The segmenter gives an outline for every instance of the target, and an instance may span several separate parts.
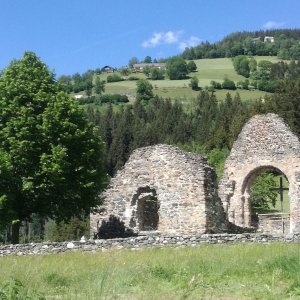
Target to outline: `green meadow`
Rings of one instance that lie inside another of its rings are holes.
[[[197,67],[197,71],[189,74],[190,77],[195,76],[199,79],[199,86],[203,88],[210,85],[211,80],[222,82],[226,76],[227,77],[236,82],[246,80],[243,76],[237,74],[233,67],[232,60],[229,58],[219,58],[215,59],[203,59],[195,60]],[[182,80],[172,80],[166,79],[162,80],[150,81],[154,88],[154,94],[166,98],[170,98],[173,100],[177,99],[182,102],[188,102],[197,97],[199,91],[193,91],[189,86],[190,79]],[[136,91],[136,81],[125,80],[120,82],[107,83],[105,87],[105,93],[110,94],[118,93],[128,95],[130,99],[134,99]],[[227,93],[234,95],[238,92],[243,100],[254,100],[260,97],[265,97],[266,92],[256,90],[252,91],[239,89],[235,91],[225,90],[220,90],[216,91],[217,99],[224,99]],[[258,62],[262,60],[268,60],[274,63],[278,61],[277,57],[270,57],[262,56],[260,57],[254,57]],[[147,78],[143,73],[133,73],[127,77],[133,76],[139,78]],[[104,81],[110,73],[104,73],[99,76]]]
[[[0,257],[0,299],[300,299],[300,244],[289,244],[275,243],[273,244],[232,244],[202,245],[197,247],[183,248],[163,248],[143,249],[138,251],[126,250],[114,250],[105,252],[87,253],[77,252],[51,255],[19,257]]]

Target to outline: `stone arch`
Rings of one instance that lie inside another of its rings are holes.
[[[219,194],[223,203],[228,221],[236,225],[243,227],[247,227],[251,226],[251,222],[249,196],[249,186],[254,178],[262,171],[275,170],[283,174],[287,179],[289,183],[290,216],[289,229],[290,233],[300,233],[300,143],[298,139],[280,117],[274,114],[268,114],[255,116],[248,121],[242,130],[234,144],[230,154],[226,161],[224,169],[224,173],[219,186]]]
[[[284,173],[283,171],[276,167],[269,165],[265,165],[263,166],[259,166],[254,169],[248,173],[244,179],[244,180],[242,184],[241,191],[242,194],[249,194],[249,189],[252,183],[258,175],[259,175],[265,172],[274,171],[279,174],[281,174],[289,181],[287,177]]]
[[[254,169],[248,173],[245,177],[243,182],[241,186],[241,191],[243,207],[244,222],[244,226],[247,227],[252,227],[254,226],[253,221],[252,209],[251,208],[252,204],[250,200],[250,186],[251,188],[253,182],[257,177],[259,175],[265,172],[274,171],[279,174],[280,174],[286,178],[289,183],[289,180],[283,171],[276,167],[274,167],[270,165],[262,165],[264,166],[259,166]],[[284,222],[288,222],[289,217],[288,216],[284,216],[287,220]],[[274,214],[273,217],[271,214],[270,219],[274,218]],[[274,232],[275,234],[275,228],[277,231],[279,230],[274,227]],[[280,234],[281,232],[280,227],[279,229]]]

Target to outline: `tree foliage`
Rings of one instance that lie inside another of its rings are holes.
[[[100,95],[105,91],[105,81],[100,79],[98,76],[97,76],[95,80],[95,84],[94,88],[95,94]]]
[[[278,194],[276,191],[269,190],[276,187],[276,182],[274,174],[269,172],[265,172],[257,176],[251,186],[250,191],[250,199],[252,206],[255,211],[266,210],[276,207],[275,206]]]
[[[247,78],[250,76],[250,65],[249,67],[250,60],[246,57],[248,56],[240,55],[233,58],[233,64],[235,69],[237,73]]]
[[[188,73],[187,63],[186,62],[183,58],[179,57],[176,57],[169,59],[166,64],[166,69],[170,80],[178,80],[185,79]]]
[[[98,202],[97,196],[102,186],[104,177],[103,162],[103,143],[92,126],[88,124],[83,112],[78,106],[76,101],[59,91],[59,85],[55,84],[54,76],[34,53],[26,52],[22,59],[14,61],[4,70],[0,79],[0,206],[0,222],[5,225],[12,224],[15,229],[14,242],[17,242],[19,225],[21,221],[31,219],[32,214],[37,213],[41,216],[61,220],[67,219],[74,215],[88,210]]]
[[[137,99],[140,100],[148,100],[152,98],[153,96],[153,87],[149,81],[145,79],[141,79],[137,81],[137,92],[136,90],[137,95]]]
[[[153,97],[146,101],[137,101],[132,105],[120,106],[117,110],[113,110],[110,104],[106,110],[96,111],[88,109],[88,117],[99,126],[100,132],[106,143],[107,159],[107,171],[111,176],[124,164],[133,150],[140,147],[161,143],[179,145],[185,149],[193,151],[199,147],[204,151],[200,153],[207,153],[216,148],[221,149],[230,149],[246,120],[257,111],[250,104],[242,102],[238,94],[233,98],[228,94],[224,101],[217,101],[215,94],[207,91],[201,91],[192,105],[190,110],[186,111],[184,107],[180,102],[176,101],[173,104],[170,99],[162,99],[157,97]],[[211,158],[213,162],[221,162],[224,152],[212,154]],[[257,104],[257,108],[261,107]]]
[[[132,57],[128,62],[128,66],[131,68],[133,68],[133,65],[139,63],[139,62],[138,58],[134,57]]]
[[[187,64],[188,71],[189,73],[191,72],[195,72],[197,70],[197,66],[195,62],[192,60],[193,61],[189,61]]]
[[[163,80],[164,78],[165,71],[157,68],[152,68],[150,72],[150,79],[153,80]]]
[[[225,78],[222,84],[222,88],[225,89],[234,90],[236,89],[236,85],[235,85],[234,81],[230,80],[229,78]]]
[[[300,47],[299,43],[300,37],[300,29],[277,29],[275,30],[269,30],[263,31],[263,30],[252,32],[236,32],[227,36],[220,41],[215,43],[204,42],[194,47],[186,48],[182,54],[182,58],[190,60],[195,59],[211,58],[234,57],[239,55],[256,56],[277,56],[281,59],[288,59],[299,60],[300,56]],[[264,36],[273,36],[275,40],[274,43],[264,42]]]
[[[107,76],[107,81],[108,83],[113,82],[117,82],[125,80],[118,74],[112,74]]]
[[[89,234],[90,229],[89,218],[70,217],[72,218],[66,222],[61,221],[59,222],[55,222],[51,220],[46,224],[45,229],[45,239],[51,241],[56,242],[60,242],[74,240],[80,240],[81,236],[89,237],[90,233]]]
[[[190,84],[189,84],[193,91],[194,90],[196,91],[199,90],[199,79],[195,76],[193,76],[190,80]]]
[[[300,109],[300,77],[296,80],[290,80],[282,81],[279,85],[274,95],[266,98],[265,108],[266,112],[272,112],[276,113],[281,116],[298,136],[300,136],[300,113],[299,115]]]
[[[146,63],[152,63],[152,58],[149,56],[147,56],[145,57],[143,62]]]

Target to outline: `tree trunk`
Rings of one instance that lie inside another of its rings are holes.
[[[11,243],[11,226],[7,226],[6,230],[5,243],[6,244]]]
[[[24,221],[24,243],[29,243],[30,235],[30,223],[28,221]]]
[[[19,236],[20,226],[20,222],[17,222],[12,224],[12,234],[11,238],[12,244],[18,244],[19,242]]]

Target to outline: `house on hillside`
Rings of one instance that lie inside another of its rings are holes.
[[[166,68],[166,64],[164,63],[139,63],[137,64],[133,64],[133,68],[137,71],[143,71],[144,68],[148,66],[148,67],[160,69],[164,69]]]
[[[109,73],[113,73],[115,70],[113,67],[109,66],[105,66],[100,70],[103,72]]]
[[[267,42],[274,43],[275,39],[274,41],[274,37],[269,36],[265,36],[264,39],[265,44]]]

